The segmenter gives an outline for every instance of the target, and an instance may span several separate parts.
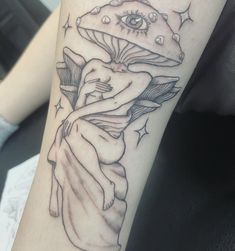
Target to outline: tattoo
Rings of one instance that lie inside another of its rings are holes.
[[[68,30],[73,28],[70,24],[70,14],[69,14],[66,22],[63,27],[64,31],[64,37],[66,37],[66,35],[68,31]]]
[[[57,115],[59,111],[64,109],[64,107],[62,107],[61,101],[62,101],[61,97],[58,102],[55,106],[56,111],[55,116],[56,118],[57,116]]]
[[[141,141],[145,136],[149,134],[148,130],[147,132],[147,128],[148,120],[150,119],[147,119],[143,127],[142,127],[138,130],[134,131],[137,133],[138,133],[139,138],[138,136],[137,147]]]
[[[132,71],[134,64],[151,65],[158,67],[174,67],[183,63],[184,55],[180,43],[180,36],[174,32],[170,25],[166,14],[162,14],[145,0],[113,0],[108,4],[95,8],[77,19],[77,31],[80,36],[108,53],[110,60],[106,62],[98,58],[93,58],[88,61],[81,55],[66,47],[63,52],[63,62],[57,63],[57,72],[59,76],[61,93],[67,98],[73,108],[73,112],[69,114],[58,128],[55,139],[48,154],[48,161],[52,166],[52,185],[49,211],[52,217],[57,217],[61,214],[64,229],[71,243],[80,250],[97,251],[120,250],[119,236],[121,231],[127,209],[126,197],[128,189],[128,181],[124,167],[120,162],[126,153],[126,143],[124,135],[127,127],[145,114],[149,114],[161,108],[163,103],[175,97],[180,89],[176,85],[180,78],[169,76],[153,76],[147,71]],[[139,135],[137,146],[148,133],[147,128],[148,118],[143,127],[136,131]],[[57,106],[57,113],[61,108],[61,99]]]
[[[186,22],[193,22],[193,20],[190,15],[190,13],[191,3],[190,3],[187,9],[183,11],[179,12],[180,11],[173,11],[178,14],[180,19],[180,23],[179,30],[181,29]]]

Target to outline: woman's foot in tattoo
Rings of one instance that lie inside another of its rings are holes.
[[[103,210],[105,211],[112,207],[114,203],[115,197],[115,184],[112,182],[110,182],[104,189],[104,195]]]

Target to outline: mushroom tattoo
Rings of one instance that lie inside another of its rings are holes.
[[[52,217],[57,217],[61,214],[64,229],[71,243],[80,250],[93,251],[116,251],[121,249],[119,237],[127,209],[126,197],[128,189],[128,181],[124,167],[121,161],[126,152],[125,130],[131,124],[144,115],[155,111],[161,108],[162,104],[176,96],[180,89],[176,85],[180,78],[168,76],[153,76],[147,71],[134,70],[132,66],[137,64],[152,65],[158,67],[174,67],[183,63],[184,55],[180,43],[180,36],[174,32],[168,22],[167,15],[159,12],[146,0],[113,0],[104,6],[98,6],[82,16],[77,18],[77,31],[80,36],[104,51],[109,55],[110,60],[106,62],[96,57],[86,62],[83,56],[76,53],[68,47],[64,48],[63,55],[64,61],[57,64],[57,71],[61,82],[60,86],[61,92],[68,100],[73,110],[65,119],[59,127],[48,155],[48,161],[52,167],[52,184],[49,210]],[[98,228],[94,227],[94,223],[100,224]]]

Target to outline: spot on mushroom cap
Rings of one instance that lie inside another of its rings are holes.
[[[90,13],[93,15],[97,15],[100,11],[101,10],[99,6],[96,6]]]
[[[152,12],[148,14],[148,17],[152,23],[155,23],[158,19],[158,14],[156,12]]]
[[[160,45],[164,45],[165,38],[163,38],[165,37],[160,35],[156,37],[155,42]]]
[[[111,0],[109,4],[113,6],[118,6],[122,4],[127,1],[138,1],[146,4],[150,4],[151,3],[147,0]]]
[[[104,24],[109,24],[111,21],[110,17],[106,15],[104,17],[103,15],[102,22]]]
[[[139,63],[146,63],[158,66],[174,66],[182,63],[182,52],[179,37],[173,31],[167,21],[165,16],[148,4],[135,0],[126,1],[120,0],[113,0],[108,4],[100,7],[100,11],[95,15],[89,12],[82,16],[77,23],[77,27],[80,35],[91,42],[96,44],[109,53],[112,59],[121,62],[128,64]],[[127,17],[129,13],[139,15],[146,24],[146,29],[133,29],[129,27],[123,22],[130,17]],[[128,52],[122,51],[125,47],[129,48]],[[125,52],[125,56],[121,55]]]

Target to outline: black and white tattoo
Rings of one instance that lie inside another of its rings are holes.
[[[55,113],[55,117],[57,117],[57,115],[59,112],[59,111],[64,109],[61,103],[62,99],[60,98],[58,102],[55,106],[56,112]]]
[[[148,130],[147,132],[147,128],[148,120],[150,119],[147,119],[144,125],[145,126],[143,126],[139,129],[134,131],[137,133],[138,133],[138,136],[137,147],[141,141],[145,136],[149,134]]]
[[[69,14],[67,19],[66,22],[63,27],[64,31],[64,37],[66,37],[68,30],[72,29],[73,28],[70,23],[70,14]]]
[[[161,108],[162,104],[176,96],[180,89],[175,85],[181,78],[169,76],[152,76],[148,71],[134,71],[132,66],[137,64],[152,65],[158,67],[174,67],[183,63],[184,55],[180,43],[180,35],[174,32],[168,21],[167,15],[158,11],[148,2],[144,0],[113,0],[104,6],[96,7],[89,12],[78,18],[76,23],[78,34],[89,42],[94,44],[108,53],[110,60],[106,62],[98,58],[93,58],[88,61],[81,55],[66,47],[63,52],[64,61],[57,64],[57,71],[61,82],[60,86],[61,92],[67,99],[74,110],[68,115],[59,127],[48,155],[48,160],[52,167],[52,183],[50,203],[50,214],[54,217],[61,215],[64,228],[67,235],[72,244],[80,250],[93,251],[116,251],[121,249],[119,238],[127,209],[126,197],[128,189],[128,180],[126,176],[125,168],[120,162],[126,153],[125,129],[144,115],[151,113]],[[142,138],[150,133],[147,130],[148,119],[143,127],[136,131],[139,135],[138,146]]]
[[[191,3],[190,3],[186,10],[182,11],[173,11],[178,14],[180,19],[180,23],[179,30],[182,28],[185,23],[189,22],[193,22],[193,20],[190,15],[190,13]]]

